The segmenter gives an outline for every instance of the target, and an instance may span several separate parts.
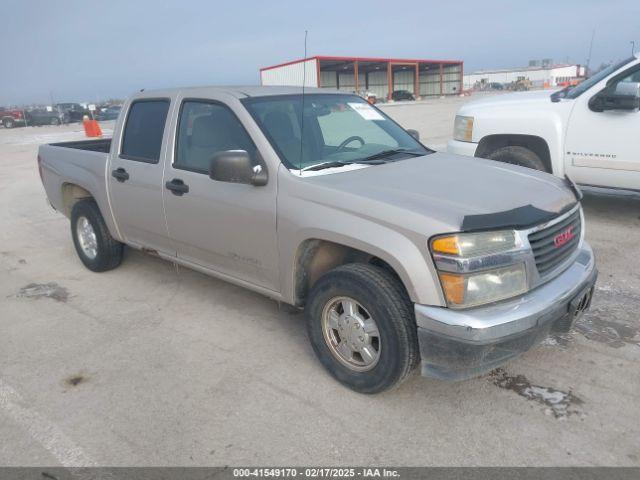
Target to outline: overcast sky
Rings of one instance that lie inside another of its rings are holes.
[[[308,54],[462,59],[465,63],[465,71],[526,65],[529,59],[552,58],[559,62],[586,63],[592,31],[596,29],[591,66],[630,56],[632,39],[640,46],[640,4],[637,0],[609,1],[574,0],[564,1],[417,1],[298,1],[130,0],[0,0],[1,35],[0,48],[0,105],[28,102],[49,102],[51,93],[55,101],[84,101],[125,96],[138,89],[172,86],[222,84],[258,84],[260,67],[302,57],[304,30],[309,30]]]

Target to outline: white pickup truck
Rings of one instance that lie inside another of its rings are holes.
[[[468,103],[459,110],[455,120],[454,137],[448,144],[448,152],[491,159],[541,170],[562,177],[567,175],[578,184],[591,186],[640,191],[640,58],[636,56],[610,66],[578,85],[554,92],[540,91],[494,96]]]

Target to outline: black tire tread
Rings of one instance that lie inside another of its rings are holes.
[[[379,295],[377,301],[385,305],[388,310],[397,312],[397,315],[389,315],[388,320],[393,323],[395,329],[398,333],[400,341],[406,346],[403,357],[398,359],[402,367],[397,377],[386,383],[368,390],[357,390],[363,393],[376,393],[396,387],[401,384],[420,361],[420,356],[417,337],[417,329],[411,301],[404,287],[396,276],[384,269],[374,265],[361,263],[353,263],[340,266],[330,271],[317,281],[309,295],[309,299],[313,298],[317,289],[325,282],[331,283],[333,278],[340,276],[354,282],[363,282],[374,287]],[[308,318],[309,323],[317,319]]]
[[[72,238],[80,259],[87,268],[95,272],[102,272],[114,269],[121,264],[123,255],[124,245],[112,237],[96,202],[93,198],[81,200],[75,203],[72,210],[71,219]],[[91,223],[98,238],[98,243],[99,249],[97,258],[92,262],[84,257],[82,253],[76,237],[75,230],[76,219],[81,215],[86,216]]]
[[[392,318],[393,321],[403,327],[410,327],[401,329],[406,336],[407,345],[414,348],[409,348],[407,352],[407,359],[404,371],[396,383],[400,384],[419,363],[420,358],[417,335],[417,329],[411,301],[404,287],[400,282],[399,279],[385,269],[372,265],[355,263],[344,265],[345,269],[356,271],[361,275],[369,280],[381,288],[383,292],[383,300],[386,301],[395,308],[402,312],[402,317],[404,321],[398,323],[398,318]]]
[[[506,146],[497,149],[488,155],[487,158],[493,160],[534,169],[540,171],[547,172],[547,169],[544,163],[536,153],[526,147],[518,146]]]

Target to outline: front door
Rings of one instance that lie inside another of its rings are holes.
[[[173,159],[168,155],[165,170],[165,184],[164,199],[169,235],[174,242],[178,257],[201,267],[274,291],[278,291],[278,256],[276,234],[276,183],[274,174],[266,185],[258,187],[247,184],[221,182],[210,179],[208,174],[210,160],[216,153],[231,150],[246,150],[257,165],[257,151],[255,145],[237,117],[226,104],[209,100],[187,99],[182,102],[177,125]]]
[[[163,135],[170,105],[169,99],[145,99],[132,102],[128,111],[122,138],[112,153],[107,174],[110,201],[119,230],[126,242],[141,248],[148,248],[170,255],[175,255],[168,236],[163,206],[163,164],[161,160],[163,151]]]
[[[581,184],[640,190],[640,113],[637,109],[632,111],[616,110],[594,111],[590,106],[590,99],[601,93],[601,89],[593,88],[577,98],[569,120],[565,144],[565,164],[568,175],[576,182]],[[614,91],[619,82],[640,82],[640,69],[636,66],[617,76],[607,84],[604,91]]]

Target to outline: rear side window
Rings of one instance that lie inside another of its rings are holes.
[[[121,154],[122,158],[152,163],[158,163],[160,154],[165,123],[170,103],[168,99],[159,100],[142,100],[132,103],[128,113],[123,135]]]

